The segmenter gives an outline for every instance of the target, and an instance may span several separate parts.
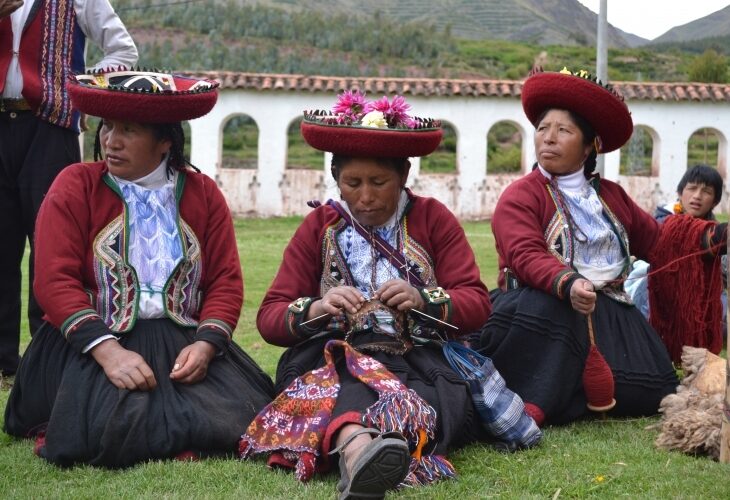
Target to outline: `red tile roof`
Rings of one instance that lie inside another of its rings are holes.
[[[288,74],[270,74],[217,71],[215,72],[197,72],[189,74],[219,81],[222,89],[238,89],[325,92],[337,93],[344,90],[357,89],[370,93],[379,93],[427,96],[506,97],[519,97],[523,81],[507,80],[470,79],[391,78],[371,77],[335,77]],[[612,82],[613,86],[628,100],[697,101],[730,102],[730,84],[683,83],[667,82]]]

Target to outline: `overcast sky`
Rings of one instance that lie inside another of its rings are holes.
[[[651,40],[663,34],[673,27],[683,25],[722,9],[730,4],[729,0],[607,0],[608,22],[612,25],[626,32]],[[600,0],[577,0],[593,11],[598,13]]]

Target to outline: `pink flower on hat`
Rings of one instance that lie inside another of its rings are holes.
[[[412,119],[407,113],[411,106],[406,103],[404,96],[395,95],[391,101],[385,96],[378,100],[368,104],[366,108],[366,112],[373,111],[378,111],[382,112],[390,128],[397,128],[401,127],[412,128]]]
[[[341,124],[351,124],[359,121],[366,112],[365,109],[368,103],[364,94],[357,90],[353,91],[346,91],[339,95],[337,101],[331,110],[337,117],[337,122]]]

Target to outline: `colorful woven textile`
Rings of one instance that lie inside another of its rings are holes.
[[[346,365],[350,374],[379,394],[379,400],[364,412],[363,425],[377,428],[383,432],[398,431],[404,435],[413,451],[410,471],[403,483],[407,485],[427,484],[445,477],[455,477],[455,472],[452,465],[442,457],[434,455],[420,455],[426,443],[435,436],[436,418],[435,410],[414,391],[402,384],[383,364],[369,356],[358,352],[346,342],[339,340],[330,340],[324,348],[325,366],[307,373],[296,379],[270,404],[261,411],[249,426],[241,439],[239,450],[242,458],[258,453],[280,451],[296,455],[296,477],[301,481],[308,481],[314,473],[317,460],[325,450],[320,449],[340,388],[339,380],[334,361],[334,351],[341,348],[344,352]]]

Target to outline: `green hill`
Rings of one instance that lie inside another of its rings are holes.
[[[469,38],[464,34],[469,26],[483,25],[494,32],[516,31],[508,27],[521,22],[527,26],[527,11],[540,14],[556,33],[586,25],[579,20],[580,11],[576,8],[572,19],[557,14],[562,6],[576,4],[575,0],[505,0],[501,2],[489,0],[401,0],[373,0],[359,3],[354,0],[263,0],[256,2],[241,0],[117,0],[113,3],[140,48],[140,65],[187,70],[223,70],[268,73],[293,73],[327,75],[456,78],[523,78],[535,63],[552,70],[564,67],[594,69],[596,49],[584,44],[548,44],[536,39],[529,42]],[[664,48],[614,48],[609,51],[609,80],[683,81],[688,79],[688,68],[698,52],[672,45]],[[573,42],[580,38],[587,43],[587,35],[573,30]],[[88,59],[91,63],[101,56],[92,50]],[[563,22],[549,21],[550,16],[563,17]],[[502,10],[487,11],[500,3]],[[486,12],[501,12],[500,17]]]
[[[709,38],[730,36],[730,5],[714,13],[681,26],[675,27],[651,42],[653,44],[659,44],[675,42],[684,42]]]
[[[417,22],[436,26],[439,30],[449,29],[456,37],[470,39],[497,39],[529,42],[546,45],[578,45],[595,42],[595,33],[597,22],[597,15],[575,0],[295,0],[236,0],[239,5],[261,5],[285,8],[293,12],[313,12],[362,16],[370,16],[380,13],[385,17],[401,22]],[[609,42],[611,46],[624,47],[645,42],[641,38],[626,34],[614,28],[609,29]]]

